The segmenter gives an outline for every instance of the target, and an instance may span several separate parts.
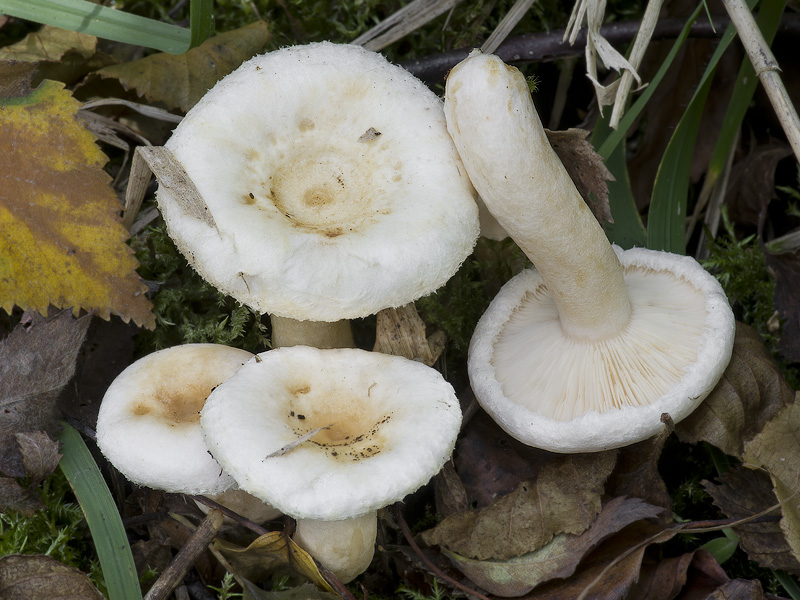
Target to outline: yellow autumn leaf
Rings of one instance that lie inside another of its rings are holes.
[[[216,548],[243,570],[248,570],[248,565],[255,563],[263,565],[277,563],[289,566],[309,579],[321,589],[331,592],[335,591],[321,574],[313,558],[282,531],[274,531],[262,535],[251,543],[246,549],[218,539],[215,543]]]
[[[147,289],[134,270],[138,265],[131,249],[125,244],[128,235],[119,218],[120,203],[110,185],[110,178],[102,169],[107,159],[97,146],[95,137],[82,126],[76,115],[80,105],[60,82],[46,81],[26,97],[0,99],[0,276],[0,306],[10,312],[14,305],[46,314],[49,304],[59,308],[72,307],[76,314],[81,309],[93,311],[106,320],[112,313],[143,326],[154,327],[155,321],[151,305],[145,294]]]

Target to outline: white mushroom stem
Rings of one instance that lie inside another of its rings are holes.
[[[445,103],[447,126],[474,186],[493,215],[534,264],[555,302],[563,330],[573,338],[594,340],[619,333],[630,320],[631,309],[619,260],[599,224],[584,201],[548,141],[533,103],[525,76],[496,56],[474,52],[452,70],[447,80]]]
[[[349,320],[342,320],[333,322],[305,321],[271,315],[272,335],[272,346],[276,348],[302,345],[320,348],[353,348],[355,345]]]
[[[332,572],[344,583],[350,582],[357,576],[367,570],[373,558],[377,531],[377,512],[373,511],[361,516],[339,521],[327,521],[312,519],[298,519],[294,541]]]

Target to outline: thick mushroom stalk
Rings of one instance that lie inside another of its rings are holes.
[[[453,69],[448,77],[445,110],[449,130],[472,181],[491,213],[534,264],[553,297],[564,331],[576,338],[596,339],[617,333],[628,324],[631,312],[620,262],[596,219],[586,204],[548,141],[540,120],[531,100],[527,81],[520,71],[507,65],[496,56],[476,53]]]
[[[372,511],[364,515],[339,521],[329,521],[313,519],[297,519],[297,525],[293,540],[333,573],[344,583],[348,583],[367,569],[372,561],[377,534],[377,511]]]
[[[257,356],[212,393],[202,412],[201,423],[210,451],[242,488],[298,520],[297,542],[345,582],[367,569],[374,550],[377,510],[399,500],[428,482],[450,456],[460,427],[461,411],[454,391],[438,372],[420,363],[399,357],[355,349],[320,349],[298,346],[275,349]]]
[[[492,214],[532,261],[535,268],[520,273],[503,287],[477,325],[470,345],[469,377],[479,402],[505,430],[525,443],[553,451],[579,452],[624,446],[657,433],[664,412],[676,422],[688,415],[714,387],[730,358],[734,327],[733,315],[719,283],[691,258],[642,249],[624,251],[612,247],[547,140],[523,75],[494,56],[475,52],[449,72],[445,97],[445,113],[449,130],[475,188]]]

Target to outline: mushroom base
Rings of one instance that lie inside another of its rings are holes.
[[[371,512],[365,515],[341,521],[324,521],[309,519],[298,519],[294,541],[337,576],[344,583],[348,583],[368,568],[373,558],[377,531],[377,512]]]

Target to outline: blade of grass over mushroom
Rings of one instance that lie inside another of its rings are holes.
[[[116,506],[97,465],[80,435],[75,429],[65,423],[59,438],[62,444],[62,457],[59,465],[67,478],[85,515],[99,559],[109,594],[110,600],[141,600],[141,592],[129,543]]]
[[[656,74],[649,83],[645,90],[626,112],[620,122],[618,129],[610,133],[607,137],[592,138],[599,155],[606,160],[627,135],[628,131],[638,117],[664,77],[684,42],[688,38],[692,25],[699,15],[702,9],[701,4],[690,16]]]
[[[735,91],[727,108],[722,127],[713,149],[695,211],[687,233],[687,239],[691,235],[699,213],[705,206],[713,189],[723,172],[735,137],[741,125],[759,82],[749,57],[744,57],[734,87]],[[757,18],[757,23],[767,42],[772,43],[786,5],[786,0],[765,0],[761,3]]]
[[[704,106],[710,90],[713,76],[720,59],[735,37],[735,27],[729,25],[708,64],[695,92],[673,134],[661,160],[655,180],[648,216],[647,248],[685,254],[686,209],[691,163],[693,158],[694,148],[701,123]]]
[[[604,228],[609,241],[625,249],[631,248],[635,246],[644,246],[646,241],[646,232],[637,208],[631,188],[626,159],[626,145],[623,138],[605,159],[606,166],[613,175],[615,179],[607,181],[609,196],[609,200],[613,222],[605,223]],[[595,147],[612,132],[608,124],[608,115],[598,121],[592,137],[592,141]]]
[[[213,0],[190,0],[190,28],[188,29],[95,4],[85,0],[0,0],[0,13],[120,42],[143,46],[174,54],[180,54],[199,44],[213,34]]]

